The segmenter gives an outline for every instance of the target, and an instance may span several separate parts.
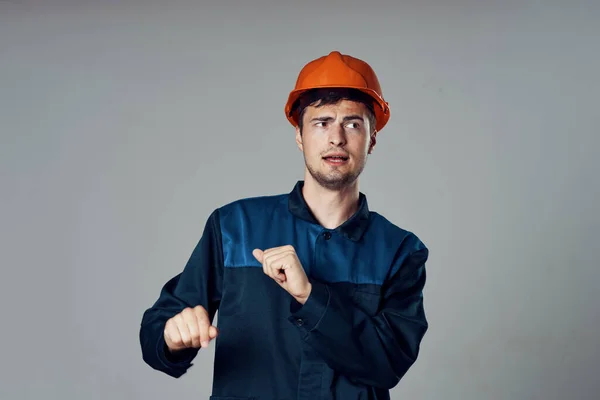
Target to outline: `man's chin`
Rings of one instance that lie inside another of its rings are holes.
[[[306,163],[307,170],[311,176],[316,182],[318,185],[329,190],[341,190],[355,183],[362,170],[356,171],[338,168],[314,169]]]
[[[330,190],[340,190],[354,183],[355,179],[354,177],[348,174],[336,174],[335,176],[329,175],[326,176],[322,175],[313,176],[319,185]]]

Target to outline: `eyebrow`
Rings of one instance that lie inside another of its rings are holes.
[[[364,119],[359,115],[350,115],[343,118],[343,122],[345,122],[351,120],[359,120],[364,122]],[[310,120],[310,122],[318,121],[323,122],[328,122],[334,120],[334,118],[332,117],[315,117]]]
[[[351,115],[344,117],[343,121],[354,120],[359,120],[364,122],[364,119],[359,115]]]

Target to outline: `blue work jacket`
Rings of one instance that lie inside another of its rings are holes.
[[[182,272],[165,283],[156,302],[144,312],[139,333],[143,359],[151,367],[177,378],[185,374],[200,349],[187,349],[174,356],[166,350],[163,332],[167,320],[187,307],[201,305],[207,310],[212,322],[218,310],[218,336],[215,340],[215,351],[212,400],[243,400],[390,399],[389,390],[396,386],[417,358],[421,341],[428,327],[423,305],[423,290],[426,278],[425,265],[429,250],[416,235],[395,225],[379,214],[369,210],[365,194],[360,193],[359,210],[337,229],[326,229],[315,220],[302,195],[303,181],[298,181],[291,193],[242,199],[215,209],[207,220],[203,233]],[[312,285],[312,292],[303,306],[263,272],[261,265],[252,254],[254,248],[264,249],[292,244]]]

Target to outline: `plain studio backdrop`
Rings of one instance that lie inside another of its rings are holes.
[[[371,208],[418,235],[431,248],[424,307],[431,326],[422,343],[419,359],[392,393],[392,398],[430,400],[597,399],[600,391],[599,210],[599,139],[600,3],[593,1],[275,1],[11,1],[0,1],[1,330],[0,399],[207,399],[211,391],[214,345],[199,354],[189,372],[178,380],[153,370],[143,363],[137,334],[143,311],[155,301],[164,282],[182,269],[198,240],[210,211],[241,197],[289,192],[305,167],[283,112],[284,103],[303,64],[335,49],[365,59],[376,69],[392,113],[360,181]]]

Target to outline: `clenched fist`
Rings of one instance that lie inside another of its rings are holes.
[[[208,312],[200,305],[193,308],[186,308],[178,314],[169,319],[165,324],[164,335],[165,342],[171,352],[175,352],[187,348],[204,348],[208,347],[209,341],[217,337],[218,333],[218,329],[210,323]]]
[[[258,249],[254,249],[252,255],[262,264],[264,273],[275,281],[301,304],[305,303],[311,292],[312,286],[301,264],[294,247],[290,245],[271,248],[264,250]]]

